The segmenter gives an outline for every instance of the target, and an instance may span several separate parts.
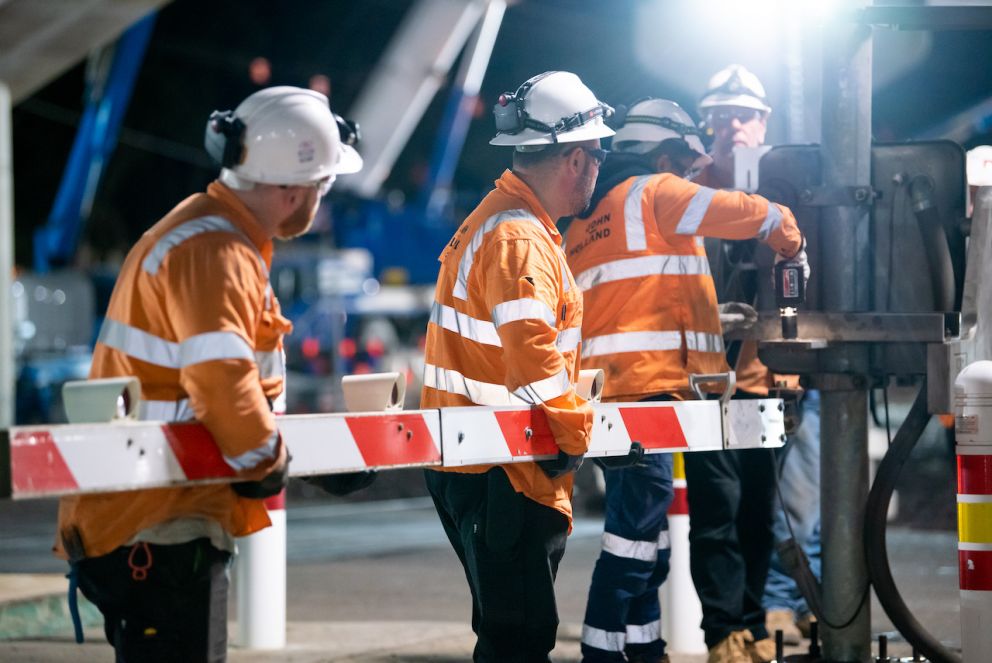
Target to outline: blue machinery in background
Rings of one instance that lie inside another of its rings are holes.
[[[34,270],[42,273],[71,261],[77,247],[82,228],[89,215],[105,164],[116,146],[119,132],[155,22],[156,14],[151,13],[136,23],[124,33],[115,45],[91,61],[87,77],[86,104],[47,224],[36,231],[34,239]]]

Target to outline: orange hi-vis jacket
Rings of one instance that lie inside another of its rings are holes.
[[[292,326],[282,315],[268,282],[273,244],[251,212],[223,185],[214,181],[205,193],[187,198],[143,235],[127,256],[112,295],[94,353],[90,378],[136,375],[142,386],[141,419],[175,421],[197,419],[211,432],[228,464],[247,480],[259,480],[285,459],[285,450],[277,432],[273,411],[281,408],[285,370],[282,337]],[[227,483],[194,487],[168,488],[66,497],[60,503],[56,553],[63,557],[94,557],[107,554],[147,528],[181,518],[211,519],[235,537],[250,534],[271,524],[262,500],[240,498]]]
[[[482,405],[491,406],[532,404],[545,412],[559,448],[570,454],[584,454],[588,449],[592,424],[592,409],[573,389],[578,377],[582,316],[582,296],[570,274],[560,246],[561,236],[531,188],[508,170],[495,182],[495,187],[462,224],[439,259],[441,264],[427,336],[422,408]],[[516,491],[571,518],[572,473],[552,480],[534,463],[515,463],[502,466]],[[480,473],[489,470],[490,466],[445,468],[457,472]]]
[[[603,398],[613,400],[634,400],[658,393],[689,395],[688,374],[725,372],[727,368],[714,284],[702,240],[705,236],[732,239],[759,237],[781,254],[792,257],[801,247],[802,237],[790,210],[758,196],[703,187],[672,174],[651,174],[626,178],[607,192],[587,217],[574,219],[566,232],[565,245],[569,265],[584,296],[582,368],[603,368],[606,375]]]

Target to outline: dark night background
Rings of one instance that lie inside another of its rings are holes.
[[[104,174],[84,239],[89,249],[80,260],[110,256],[126,250],[141,233],[182,198],[204,187],[216,173],[200,147],[204,123],[211,110],[231,108],[257,88],[249,79],[249,62],[260,56],[271,61],[271,84],[307,85],[311,75],[322,74],[331,79],[331,107],[345,115],[411,3],[405,0],[364,0],[360,2],[303,0],[276,3],[259,0],[176,0],[161,10],[124,122],[120,142]],[[546,69],[566,69],[576,72],[599,97],[615,105],[646,95],[672,97],[693,111],[706,80],[691,88],[668,82],[638,65],[632,47],[636,1],[588,2],[561,0],[522,0],[508,7],[483,85],[480,102],[463,151],[455,183],[469,207],[481,196],[508,162],[508,154],[487,144],[492,132],[489,109],[499,93]],[[873,115],[874,135],[883,140],[905,140],[992,95],[992,34],[984,31],[933,33],[925,58],[875,93]],[[51,207],[83,105],[85,64],[80,63],[14,109],[16,254],[18,265],[30,265],[32,230],[44,222]],[[384,187],[413,196],[426,173],[448,87],[436,96]],[[683,35],[672,11],[673,21],[658,28],[658,49],[664,56],[660,69],[703,59],[712,73],[728,62],[707,60],[705,34]],[[770,120],[769,140],[782,143],[784,116],[776,112]],[[780,73],[758,68],[775,104],[773,78]],[[967,141],[966,148],[992,140],[987,127]],[[748,52],[735,59],[751,67]]]

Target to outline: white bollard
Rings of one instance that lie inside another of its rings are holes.
[[[669,575],[661,590],[662,622],[663,636],[667,643],[667,651],[679,654],[704,654],[708,652],[700,625],[702,617],[701,605],[691,578],[689,559],[689,522],[683,454],[675,452],[673,473],[674,499],[668,515],[671,552],[671,558]]]
[[[286,643],[286,527],[285,492],[265,500],[272,526],[238,540],[238,553],[235,559],[235,580],[237,588],[237,625],[235,645],[249,649],[283,649]]]

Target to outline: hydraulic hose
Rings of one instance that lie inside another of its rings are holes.
[[[934,293],[934,310],[942,312],[955,310],[956,290],[954,267],[948,241],[935,200],[933,181],[928,175],[917,175],[911,179],[908,186],[913,208],[922,237]]]
[[[961,658],[946,648],[929,633],[916,619],[904,602],[893,579],[887,555],[886,534],[888,506],[900,472],[930,419],[926,406],[927,392],[926,378],[924,378],[912,407],[896,434],[888,451],[879,465],[868,498],[865,517],[864,542],[869,575],[880,603],[895,627],[917,650],[934,663],[961,663]]]

